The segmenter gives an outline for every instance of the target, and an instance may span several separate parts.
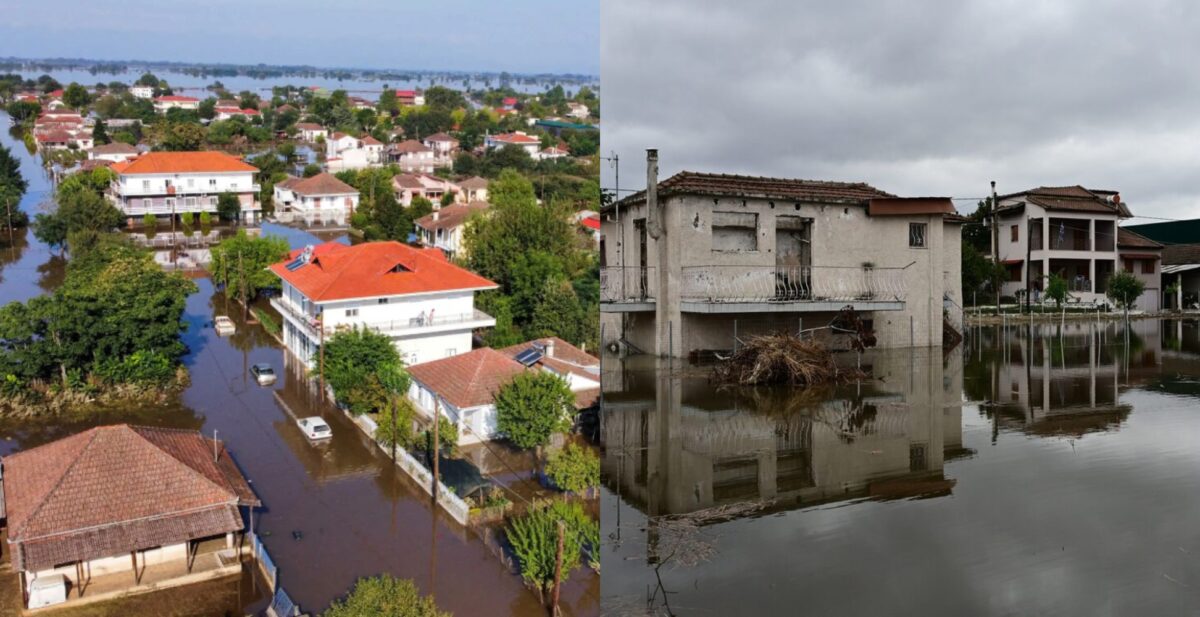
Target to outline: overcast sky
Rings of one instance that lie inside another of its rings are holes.
[[[55,57],[310,65],[332,67],[571,73],[595,74],[599,72],[599,0],[343,0],[336,2],[313,0],[206,0],[202,2],[177,2],[173,0],[131,0],[114,3],[89,0],[0,0],[0,56]]]
[[[603,150],[621,155],[622,188],[644,187],[644,148],[658,147],[662,179],[681,169],[813,179],[861,181],[903,196],[934,195],[980,197],[993,179],[1002,194],[1041,185],[1079,185],[1118,190],[1136,215],[1176,218],[1200,217],[1200,8],[1187,1],[967,2],[802,2],[671,0],[602,0]],[[612,169],[604,169],[604,186],[612,187]],[[974,210],[974,202],[957,201],[960,210]]]

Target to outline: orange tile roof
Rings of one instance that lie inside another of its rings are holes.
[[[246,172],[258,172],[257,168],[231,155],[214,151],[201,151],[197,152],[150,152],[113,168],[120,175],[178,173]]]
[[[363,243],[352,246],[331,242],[315,247],[311,262],[292,271],[285,269],[288,263],[302,254],[302,249],[293,250],[287,261],[272,265],[271,270],[314,302],[463,290],[494,289],[498,286],[490,280],[447,262],[439,249],[418,249],[393,241]]]
[[[496,393],[514,377],[525,370],[524,366],[507,355],[490,348],[480,348],[467,353],[408,367],[408,371],[414,379],[460,409],[485,405],[493,402]]]

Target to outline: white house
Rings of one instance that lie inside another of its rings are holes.
[[[117,163],[126,161],[137,156],[139,152],[134,146],[120,142],[114,142],[112,143],[93,147],[88,152],[88,156],[89,160],[102,160]]]
[[[395,175],[392,182],[397,201],[407,208],[415,197],[423,197],[438,205],[446,193],[455,193],[457,202],[462,200],[463,191],[459,186],[448,180],[426,173],[403,173]]]
[[[327,163],[330,170],[356,169],[379,165],[383,159],[383,143],[369,135],[361,138],[354,137],[340,132],[336,132],[326,140]]]
[[[214,108],[215,120],[228,120],[234,117],[241,117],[248,120],[257,117],[261,115],[259,111],[255,109],[242,109],[237,106],[218,106]]]
[[[440,158],[448,158],[458,149],[460,141],[445,133],[436,133],[421,140],[422,144],[434,152],[435,157]]]
[[[514,145],[523,148],[531,157],[538,158],[538,154],[541,147],[541,140],[522,131],[486,136],[484,144],[487,149],[493,149],[502,148],[509,145]]]
[[[558,159],[570,156],[570,152],[566,149],[558,146],[552,146],[539,151],[535,157],[539,160],[547,160]]]
[[[434,150],[415,140],[407,140],[390,146],[388,150],[388,160],[399,165],[405,171],[414,171],[428,173],[432,173],[435,167],[444,162],[439,160],[435,155]]]
[[[497,284],[448,262],[440,250],[415,248],[393,241],[364,243],[352,246],[331,242],[293,252],[288,260],[271,266],[271,270],[282,279],[282,293],[270,303],[284,317],[284,345],[302,361],[312,364],[322,340],[350,327],[367,327],[390,336],[405,362],[410,365],[470,352],[473,330],[495,326],[495,319],[474,307],[474,293],[497,288]]]
[[[315,142],[319,138],[323,138],[328,139],[329,132],[322,125],[315,123],[297,123],[296,127],[302,140],[309,142]]]
[[[132,85],[129,90],[132,96],[141,99],[149,99],[153,98],[153,93],[154,89],[152,86],[140,85]]]
[[[260,187],[255,181],[256,168],[231,155],[214,151],[193,152],[150,152],[110,167],[118,176],[107,194],[119,210],[131,218],[152,214],[159,216],[170,216],[187,212],[198,213],[204,211],[216,214],[218,197],[221,193],[230,192],[237,196],[242,208],[242,219],[250,224],[256,220],[260,209],[257,197]]]
[[[429,419],[438,410],[459,429],[459,443],[475,443],[499,438],[498,415],[494,401],[497,393],[516,376],[528,370],[547,371],[564,380],[575,395],[575,408],[581,409],[593,406],[598,400],[600,383],[599,360],[557,337],[526,342],[499,350],[482,348],[458,356],[410,366],[408,370],[412,378],[408,396],[415,407]]]
[[[464,204],[454,204],[436,209],[429,214],[419,219],[414,223],[417,236],[422,245],[441,249],[450,258],[461,257],[463,253],[463,233],[467,222],[473,214],[484,211],[491,206],[485,202],[473,202]]]
[[[359,140],[355,137],[341,132],[335,132],[326,138],[326,154],[328,158],[333,158],[338,156],[344,151],[357,148]]]
[[[590,113],[589,108],[584,104],[576,102],[568,102],[567,105],[569,110],[567,116],[578,119],[587,119]]]
[[[154,106],[156,111],[163,113],[173,108],[189,110],[194,110],[198,109],[199,103],[199,99],[192,97],[175,95],[159,96],[154,99]]]
[[[360,192],[329,173],[321,173],[308,178],[289,178],[274,185],[274,196],[277,214],[292,220],[299,218],[307,224],[328,224],[345,225],[349,217],[358,206]]]
[[[480,201],[488,201],[488,180],[479,176],[475,176],[460,182],[459,186],[462,192],[462,196],[461,200],[465,202]]]

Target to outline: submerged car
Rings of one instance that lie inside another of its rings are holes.
[[[214,321],[214,327],[218,335],[222,336],[225,335],[232,334],[236,331],[236,327],[233,321],[227,316],[217,316]]]
[[[331,427],[320,417],[314,416],[297,420],[297,424],[307,437],[311,440],[320,440],[332,437]]]
[[[252,366],[250,369],[251,374],[256,380],[259,385],[268,385],[273,384],[276,380],[276,375],[273,369],[269,364],[260,363]]]

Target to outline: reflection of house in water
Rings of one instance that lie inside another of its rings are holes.
[[[984,329],[978,344],[998,350],[998,355],[990,367],[990,384],[968,384],[972,397],[990,401],[983,409],[993,420],[998,431],[1001,427],[1015,428],[1031,434],[1081,436],[1086,433],[1113,430],[1126,419],[1132,408],[1120,402],[1120,387],[1144,381],[1160,372],[1163,321],[1145,320],[1131,322],[1127,346],[1123,325],[1108,323],[1025,324],[1004,329]]]
[[[185,271],[191,271],[204,268],[212,261],[211,248],[220,242],[222,238],[229,235],[228,230],[214,229],[206,233],[200,230],[192,230],[190,234],[182,230],[172,232],[168,230],[151,234],[139,233],[128,234],[136,245],[151,249],[155,262],[165,269],[177,269]],[[259,228],[243,228],[252,236],[262,233]]]
[[[606,485],[650,515],[683,513],[731,503],[764,499],[786,508],[861,497],[896,498],[947,494],[954,484],[941,473],[945,459],[961,454],[961,366],[958,354],[951,354],[944,369],[939,352],[914,355],[898,349],[873,356],[873,374],[882,378],[832,391],[783,389],[718,391],[704,379],[669,378],[666,371],[617,370],[604,374],[604,472]]]

